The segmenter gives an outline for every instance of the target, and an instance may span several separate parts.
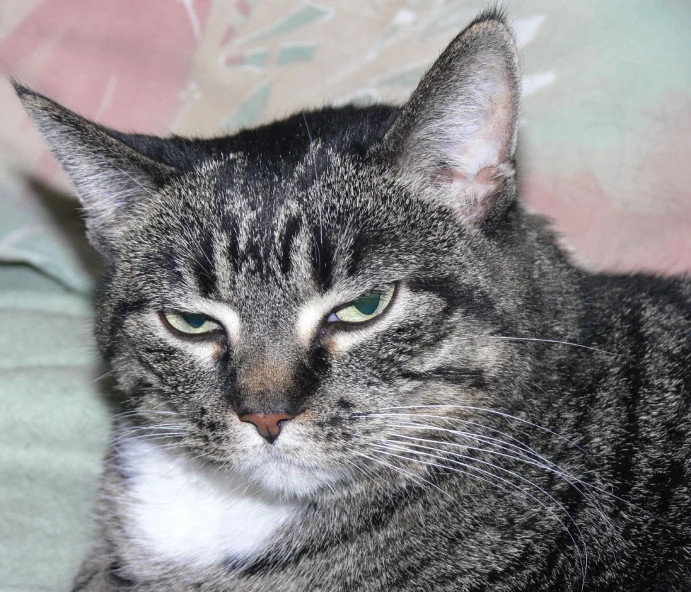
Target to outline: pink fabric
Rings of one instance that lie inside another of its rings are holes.
[[[96,118],[106,125],[143,132],[163,132],[179,108],[178,94],[186,88],[198,42],[182,2],[119,0],[115,2],[86,2],[82,0],[45,0],[0,44],[0,67],[3,72],[20,74],[24,82],[89,118]],[[211,0],[196,0],[195,7],[197,16],[203,27]]]
[[[11,75],[84,115],[125,131],[210,135],[267,121],[303,107],[359,100],[403,101],[427,65],[483,2],[468,0],[452,4],[421,0],[413,5],[404,0],[373,4],[365,0],[310,2],[306,0],[111,0],[104,2],[78,0],[5,0],[5,14],[21,14],[14,26],[0,27],[0,72]],[[681,51],[691,26],[691,6],[649,13],[640,0],[627,0],[628,19],[619,20],[614,0],[605,4],[584,0],[576,7],[564,0],[546,6],[537,0],[527,0],[510,7],[524,52],[524,122],[521,133],[524,199],[537,210],[552,217],[585,262],[594,268],[691,272],[691,53]],[[12,150],[0,156],[0,183],[18,160],[25,172],[69,190],[64,179],[8,89],[0,98],[5,125],[0,126],[0,141]]]

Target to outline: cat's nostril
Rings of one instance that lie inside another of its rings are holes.
[[[294,416],[286,413],[252,413],[239,416],[240,421],[251,423],[255,425],[259,433],[269,444],[273,444],[278,437],[281,429],[281,423],[294,418]]]

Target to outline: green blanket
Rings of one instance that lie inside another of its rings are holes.
[[[33,188],[19,182],[1,187],[0,207],[0,351],[0,579],[1,591],[56,590],[66,585],[90,542],[90,512],[107,438],[108,412],[96,379],[101,371],[92,338],[91,289],[93,276],[79,253],[90,253],[81,240],[81,227],[72,201],[52,195],[50,207],[44,207]]]

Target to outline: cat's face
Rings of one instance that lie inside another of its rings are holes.
[[[395,481],[405,472],[387,470],[391,434],[428,439],[446,438],[440,419],[431,430],[422,415],[474,419],[474,408],[490,408],[528,373],[528,361],[495,337],[524,330],[530,317],[523,309],[528,283],[512,237],[517,213],[512,163],[515,140],[517,79],[515,51],[508,31],[497,22],[478,22],[458,37],[428,74],[406,107],[384,118],[362,109],[340,117],[340,128],[318,125],[319,114],[308,114],[260,131],[263,137],[307,137],[286,148],[256,149],[251,131],[242,140],[201,144],[136,139],[98,128],[44,98],[20,88],[26,106],[43,131],[74,182],[87,211],[90,235],[106,260],[106,275],[99,299],[98,339],[119,387],[141,423],[159,428],[142,432],[158,438],[170,437],[191,451],[273,492],[304,497],[336,482],[369,478],[373,471]],[[362,132],[359,141],[348,137],[351,127]],[[424,472],[416,463],[405,471]]]
[[[498,346],[485,336],[500,331],[501,307],[515,307],[515,302],[504,302],[510,271],[488,265],[494,243],[463,229],[445,207],[415,198],[393,170],[386,173],[354,159],[324,155],[320,162],[321,172],[316,183],[307,158],[278,188],[270,181],[241,182],[248,174],[241,159],[233,159],[178,180],[156,196],[123,234],[104,295],[101,321],[118,381],[140,409],[172,411],[175,415],[147,414],[152,422],[179,425],[186,443],[202,454],[257,478],[269,486],[296,492],[351,473],[359,454],[368,454],[368,441],[383,438],[391,417],[359,417],[401,406],[452,404],[489,405],[487,389],[496,379]],[[265,412],[288,413],[296,418],[282,423],[279,437],[270,445],[252,424],[240,422],[240,415]],[[386,302],[363,310],[355,320],[347,313],[365,294]],[[198,333],[184,320],[201,321],[178,312],[206,315],[206,333]]]

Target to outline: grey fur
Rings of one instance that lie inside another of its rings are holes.
[[[196,141],[128,136],[95,125],[18,84],[20,98],[74,183],[86,211],[90,235],[107,263],[98,301],[97,343],[111,366],[127,412],[117,417],[99,505],[102,535],[78,576],[73,591],[404,591],[691,590],[691,532],[689,404],[691,397],[691,284],[687,279],[591,274],[572,265],[543,218],[527,213],[517,200],[514,162],[519,77],[515,45],[501,15],[484,13],[452,42],[403,108],[311,112],[227,139]],[[282,446],[251,440],[237,413],[278,409],[296,409],[305,441],[283,454],[338,473],[339,482],[298,495],[288,487],[282,494],[300,501],[299,521],[278,531],[265,551],[250,561],[225,560],[206,567],[161,559],[138,544],[131,533],[130,468],[123,460],[122,443],[133,433],[154,434],[173,417],[181,432],[164,439],[180,456],[200,456],[198,471],[226,472],[257,481],[248,466]],[[353,349],[336,348],[339,331],[354,330],[322,323],[307,342],[294,332],[302,305],[323,293],[340,293],[343,303],[391,282],[398,284],[394,302]],[[228,304],[242,321],[242,336],[215,336],[215,366],[201,367],[163,334],[157,312],[178,308],[201,297]]]

